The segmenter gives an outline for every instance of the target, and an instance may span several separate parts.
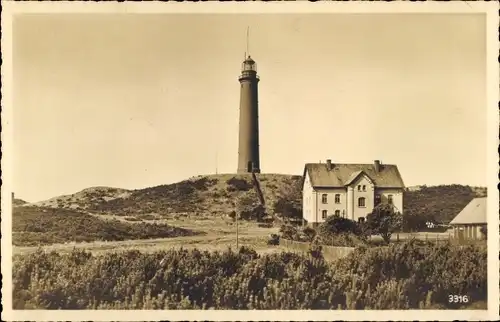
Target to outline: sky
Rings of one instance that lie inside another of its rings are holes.
[[[135,189],[180,181],[195,175],[237,172],[239,89],[238,77],[246,49],[246,31],[249,26],[249,52],[257,64],[259,77],[259,113],[261,169],[263,173],[301,174],[306,162],[371,163],[377,159],[398,166],[406,185],[468,184],[486,186],[486,54],[485,16],[456,14],[257,14],[251,15],[229,14],[47,14],[16,16],[13,27],[13,90],[14,190],[18,198],[37,201],[95,186],[106,186]]]

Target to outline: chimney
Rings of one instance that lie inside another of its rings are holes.
[[[13,191],[11,194],[12,198],[13,201],[15,199],[15,195]]]
[[[374,163],[374,167],[376,172],[379,172],[381,167],[379,166],[381,165],[380,160],[375,160]]]
[[[332,166],[331,159],[327,159],[326,162],[327,166],[327,170],[330,170],[328,171],[332,170]]]

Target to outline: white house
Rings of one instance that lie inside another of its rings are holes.
[[[487,226],[487,200],[486,196],[481,198],[475,198],[449,223],[453,227],[454,237],[460,240],[467,239],[478,239],[485,238],[481,232],[481,228]]]
[[[403,193],[405,188],[402,178],[396,165],[390,165],[382,164],[379,160],[375,160],[373,164],[335,164],[326,159],[326,163],[306,164],[303,173],[303,219],[312,224],[322,223],[329,215],[338,215],[356,221],[363,221],[378,203],[388,203],[393,205],[396,211],[403,213]]]

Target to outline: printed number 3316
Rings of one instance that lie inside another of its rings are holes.
[[[469,301],[469,299],[467,295],[449,295],[448,301],[450,302],[448,303],[468,303]]]

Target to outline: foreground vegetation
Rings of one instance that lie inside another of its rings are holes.
[[[116,220],[103,220],[91,215],[72,210],[34,207],[13,207],[12,223],[13,231],[13,245],[18,246],[28,246],[70,242],[86,242],[103,240],[108,241],[115,241],[158,238],[166,238],[184,236],[192,236],[200,233],[181,228],[171,226],[166,224],[146,223],[142,222],[138,223],[128,223]]]
[[[462,248],[446,245],[421,247],[410,242],[381,248],[358,248],[347,257],[334,262],[327,262],[316,249],[304,255],[283,252],[276,254],[260,256],[253,250],[243,248],[236,252],[229,250],[222,252],[201,252],[197,250],[170,250],[146,254],[135,251],[109,253],[98,255],[76,250],[69,254],[49,253],[40,250],[35,254],[15,256],[13,260],[13,296],[15,309],[256,309],[364,309],[459,308],[461,304],[447,302],[452,294],[468,295],[469,304],[479,301],[485,305],[487,290],[486,270],[487,264],[486,249],[470,246]]]

